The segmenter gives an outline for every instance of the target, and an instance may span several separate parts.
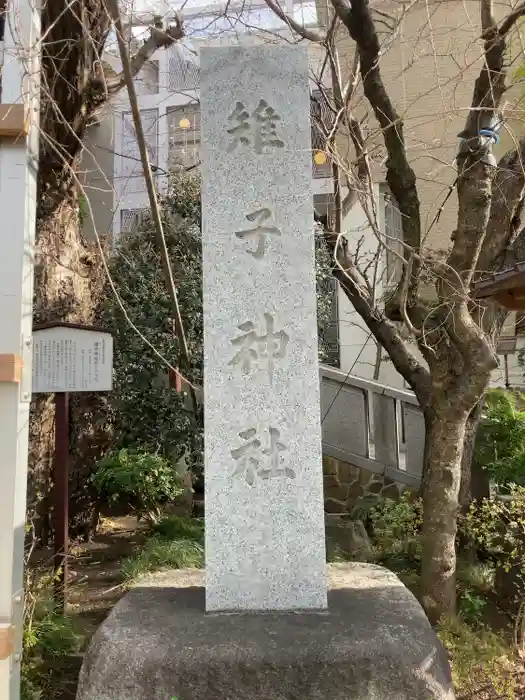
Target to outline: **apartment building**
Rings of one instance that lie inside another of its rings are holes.
[[[479,1],[428,0],[405,6],[389,1],[372,3],[382,49],[380,66],[385,86],[404,122],[408,157],[418,179],[424,245],[427,251],[447,251],[456,224],[457,200],[454,185],[456,177],[455,160],[459,139],[471,103],[475,80],[483,65]],[[379,355],[375,341],[344,295],[339,291],[339,330],[341,369],[366,378],[374,378],[391,386],[402,388],[406,385],[383,352]],[[400,239],[403,233],[400,214],[384,180],[384,148],[375,118],[367,116],[368,106],[358,87],[353,103],[356,115],[362,118],[371,156],[375,187],[375,198],[380,230],[392,239]],[[493,373],[494,386],[524,385],[523,372],[517,363],[517,351],[525,345],[524,324],[516,323],[516,315],[510,313],[499,348],[500,368]],[[496,149],[496,157],[502,156],[524,132],[523,90],[518,81],[506,95],[505,113],[507,126]],[[344,221],[344,230],[353,246],[359,241],[363,260],[376,254],[378,246],[365,211],[358,203]],[[399,261],[383,250],[377,277],[376,292],[378,299],[400,277]],[[523,63],[523,39],[517,32],[512,39],[508,59],[510,81],[515,80]],[[355,48],[347,33],[341,32],[338,47],[343,75],[347,78],[352,68]],[[496,18],[505,16],[509,10],[510,2],[495,3]],[[397,26],[388,17],[401,17],[404,11],[402,22]]]

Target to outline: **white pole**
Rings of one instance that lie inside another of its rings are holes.
[[[38,163],[39,61],[40,18],[37,4],[32,4],[32,0],[8,0],[6,12],[4,62],[1,81],[0,130],[0,209],[3,219],[0,228],[0,632],[0,647],[3,651],[0,663],[0,700],[19,700],[23,602],[23,574],[29,410],[31,395],[31,354],[33,275],[37,168]],[[29,126],[27,133],[14,137],[5,137],[7,123],[14,120],[16,129],[17,114],[22,111],[21,104],[26,106]],[[21,360],[23,364],[20,373],[17,368]],[[15,109],[8,109],[5,105],[16,105]]]

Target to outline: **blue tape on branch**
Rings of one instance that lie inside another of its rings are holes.
[[[491,129],[482,129],[479,131],[479,135],[487,137],[492,139],[495,144],[499,144],[499,137],[497,133]]]

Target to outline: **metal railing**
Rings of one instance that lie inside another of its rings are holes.
[[[321,408],[323,453],[367,470],[381,474],[393,480],[417,489],[421,481],[425,435],[424,419],[416,398],[412,392],[391,388],[374,381],[365,380],[325,366],[321,366]]]

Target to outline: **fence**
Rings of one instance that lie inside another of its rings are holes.
[[[413,488],[418,488],[421,481],[425,435],[424,420],[416,398],[412,392],[391,388],[376,382],[359,378],[329,367],[321,366],[321,407],[323,454],[354,465],[358,467],[384,476]]]

